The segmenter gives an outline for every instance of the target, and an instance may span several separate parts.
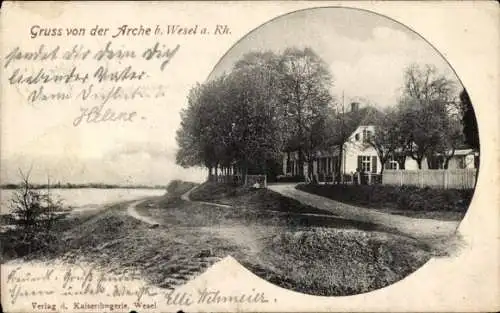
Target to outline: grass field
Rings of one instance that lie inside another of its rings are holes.
[[[285,198],[268,190],[255,190],[210,184],[204,184],[192,194],[191,200],[218,201],[233,206],[228,208],[181,200],[180,195],[194,186],[178,182],[164,197],[151,198],[136,207],[139,214],[149,216],[159,223],[158,227],[152,228],[126,214],[127,203],[112,206],[102,211],[79,215],[60,222],[54,241],[45,242],[45,248],[28,254],[24,251],[16,251],[15,233],[1,233],[3,261],[18,257],[44,260],[61,259],[74,263],[84,261],[105,265],[112,272],[120,272],[127,268],[140,270],[147,281],[163,288],[174,288],[205,271],[209,266],[228,255],[232,256],[257,275],[279,286],[304,293],[319,295],[345,295],[365,292],[388,285],[401,279],[421,266],[431,257],[431,253],[420,243],[412,239],[393,234],[372,224],[349,221]]]
[[[189,211],[190,221],[186,223],[222,230],[212,232],[216,237],[230,239],[240,248],[233,251],[233,256],[245,266],[259,276],[279,286],[301,292],[319,295],[343,295],[360,293],[386,286],[406,276],[424,264],[432,254],[418,241],[389,232],[373,224],[357,222],[343,219],[321,210],[306,206],[266,189],[250,189],[210,183],[205,183],[191,194],[191,200],[204,201],[212,201],[232,206],[232,208],[224,208],[187,203],[182,206],[163,204],[148,212],[158,220],[169,221],[181,215],[180,211]]]

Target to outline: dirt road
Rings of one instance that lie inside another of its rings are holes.
[[[451,236],[456,232],[459,222],[406,217],[407,216],[394,215],[374,210],[354,206],[302,191],[295,188],[295,184],[278,184],[268,186],[269,189],[308,205],[330,212],[342,217],[353,220],[377,224],[385,227],[394,229],[401,233],[414,238],[423,239],[441,238]]]

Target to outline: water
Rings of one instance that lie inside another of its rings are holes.
[[[167,190],[159,189],[105,189],[83,188],[79,188],[75,189],[51,189],[51,194],[53,194],[55,199],[61,199],[65,205],[78,210],[95,209],[100,207],[103,205],[117,202],[133,200],[151,196],[160,196],[165,194]],[[15,190],[0,189],[0,214],[5,214],[9,213],[9,202],[13,195]]]

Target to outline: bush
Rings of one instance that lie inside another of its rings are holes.
[[[301,190],[350,204],[380,209],[393,209],[405,211],[436,211],[465,212],[472,200],[473,190],[444,189],[421,188],[410,186],[404,186],[400,187],[396,186],[378,185],[312,185],[300,184],[297,188]]]
[[[168,184],[167,189],[168,193],[172,195],[181,195],[187,192],[193,188],[197,185],[196,183],[186,182],[179,180],[173,180]]]
[[[374,231],[366,232],[354,229],[338,229],[317,227],[294,231],[286,230],[271,238],[268,243],[260,253],[259,258],[266,261],[266,267],[253,266],[248,262],[244,263],[255,273],[278,286],[304,293],[325,296],[345,296],[367,292],[387,286],[398,281],[413,272],[429,260],[431,256],[427,250],[423,249],[418,241],[407,237],[381,232]]]
[[[22,182],[14,192],[9,204],[10,214],[1,218],[10,228],[1,234],[2,252],[2,257],[13,258],[20,257],[28,255],[37,251],[43,251],[50,252],[52,248],[57,247],[58,233],[55,229],[56,225],[66,217],[65,210],[61,200],[56,200],[54,196],[50,193],[50,185],[47,185],[47,190],[37,189],[30,183],[29,171],[26,175],[20,170]]]
[[[279,175],[281,176],[277,176],[276,180],[277,182],[286,183],[291,182],[289,183],[296,182],[303,182],[305,181],[305,177],[301,175],[289,176]]]
[[[50,192],[50,185],[44,190],[35,189],[29,180],[29,173],[25,174],[20,170],[22,181],[20,187],[14,193],[9,205],[13,224],[17,225],[24,233],[28,239],[37,233],[50,230],[56,220],[63,217],[59,213],[64,210],[61,200],[56,200]]]
[[[191,200],[196,201],[209,201],[222,199],[230,197],[233,197],[247,193],[250,189],[249,187],[241,186],[236,186],[232,184],[228,184],[212,182],[204,182],[200,187],[193,191],[190,195]]]

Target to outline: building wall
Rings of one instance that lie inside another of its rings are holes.
[[[448,165],[448,169],[464,169],[462,168],[475,169],[474,158],[474,154],[469,154],[467,155],[454,155],[450,160]],[[416,161],[409,157],[407,157],[405,163],[405,170],[418,170],[418,166]],[[427,170],[428,166],[426,158],[424,158],[422,162],[422,169]]]
[[[359,126],[353,133],[349,138],[344,146],[343,169],[346,174],[350,173],[354,173],[358,167],[358,156],[365,156],[369,157],[370,163],[370,168],[373,169],[373,160],[376,160],[376,172],[379,173],[382,165],[378,157],[376,150],[365,142],[365,136],[367,131],[374,133],[374,126]]]
[[[407,157],[405,161],[405,170],[418,170],[418,166],[417,162],[413,159],[409,157]],[[428,169],[428,166],[426,158],[424,158],[422,162],[422,169]]]
[[[282,168],[284,175],[295,176],[295,175],[299,175],[298,170],[299,170],[298,165],[298,152],[292,152],[288,155],[290,156],[289,165],[288,162],[288,156],[287,152],[282,154],[283,162],[283,168]],[[304,172],[307,173],[307,162],[304,162]]]
[[[355,172],[358,167],[358,156],[363,156],[370,157],[370,167],[373,168],[373,161],[376,160],[376,172],[380,173],[382,165],[374,148],[364,142],[365,137],[369,132],[374,133],[374,126],[359,126],[348,139],[344,146],[344,153],[342,163],[342,171],[347,174]],[[462,150],[460,155],[455,155],[449,162],[449,169],[471,168],[475,168],[474,152],[469,153]],[[291,165],[290,171],[287,167],[287,154],[283,152],[283,173],[286,175],[299,175],[298,170],[298,152],[290,153]],[[407,157],[405,163],[405,170],[418,170],[417,162],[409,157]],[[317,161],[313,161],[313,173],[318,174],[321,167]],[[331,157],[328,160],[330,169],[336,172],[333,166],[332,159],[333,155],[323,155],[319,157]],[[427,159],[422,160],[422,170],[428,169]],[[304,175],[308,176],[308,165],[306,161],[304,164]]]
[[[376,160],[376,172],[379,173],[382,165],[378,157],[376,150],[372,147],[360,147],[359,145],[347,144],[346,143],[344,153],[344,173],[351,173],[355,172],[358,167],[358,156],[369,156],[370,168],[373,169],[373,160]]]

